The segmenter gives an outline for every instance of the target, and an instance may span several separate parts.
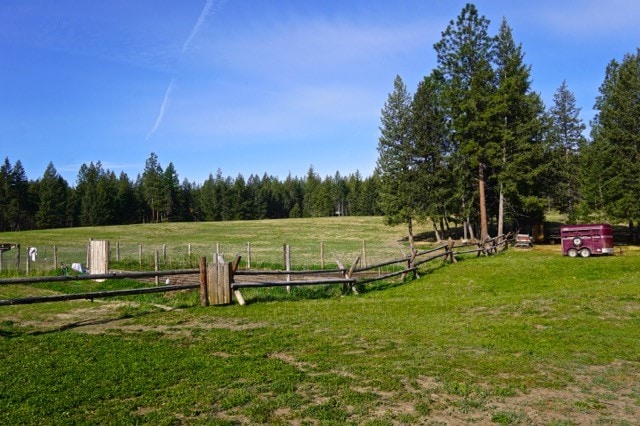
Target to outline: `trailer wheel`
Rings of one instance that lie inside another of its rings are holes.
[[[573,242],[574,246],[579,247],[584,243],[580,237],[577,237],[573,239]]]
[[[589,249],[585,248],[584,248],[580,250],[579,253],[582,258],[586,258],[590,256],[591,253]]]
[[[578,256],[578,251],[576,249],[572,248],[568,250],[567,249],[567,254],[569,257],[574,258]]]

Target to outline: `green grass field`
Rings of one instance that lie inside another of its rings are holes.
[[[393,281],[368,285],[362,294],[343,296],[332,288],[296,289],[290,294],[281,289],[246,292],[247,306],[200,307],[197,293],[189,292],[101,300],[0,307],[0,424],[9,424],[401,424],[638,424],[640,407],[640,250],[631,246],[615,256],[572,259],[562,256],[558,246],[537,246],[530,250],[512,249],[492,257],[466,257],[456,264],[428,263],[417,281]],[[296,222],[309,233],[296,241],[278,221],[249,223],[258,241],[274,235],[271,243],[277,246],[286,238],[315,247],[321,241],[358,252],[361,239],[392,246],[393,258],[404,249],[401,228],[388,228],[370,217],[358,227],[348,220],[332,219]],[[36,287],[15,286],[0,288],[0,298],[75,290],[41,284]],[[130,239],[152,244],[154,236],[165,236],[162,224],[127,228]],[[247,240],[247,222],[216,225],[217,236],[236,235],[239,242]],[[77,235],[84,242],[94,231]],[[55,237],[49,237],[43,244],[56,244]],[[170,235],[176,245],[180,243],[178,235]],[[198,233],[187,235],[195,243]],[[110,282],[88,286],[113,286]],[[37,232],[28,237],[37,241]]]

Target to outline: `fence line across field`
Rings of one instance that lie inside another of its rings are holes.
[[[286,259],[289,248],[285,245],[284,249],[286,266],[284,270],[274,271],[260,271],[238,270],[241,256],[237,255],[233,262],[224,262],[220,255],[216,256],[211,264],[207,265],[206,257],[200,257],[198,269],[158,270],[157,265],[154,271],[120,272],[111,272],[94,274],[32,277],[21,277],[0,279],[0,285],[31,284],[35,283],[69,281],[117,279],[137,279],[153,277],[157,285],[153,287],[46,296],[34,296],[12,299],[0,300],[0,306],[39,303],[68,300],[89,299],[127,295],[174,291],[200,288],[200,301],[202,305],[223,305],[232,303],[232,294],[240,305],[245,305],[245,300],[240,290],[248,288],[287,287],[317,285],[342,285],[343,291],[359,292],[355,286],[387,279],[400,275],[404,277],[410,273],[417,277],[419,265],[442,257],[451,262],[456,262],[456,255],[474,253],[478,256],[496,253],[502,245],[505,249],[512,240],[508,237],[501,236],[482,243],[474,243],[457,246],[452,242],[424,251],[415,251],[409,256],[372,265],[359,267],[362,258],[357,257],[349,268],[344,267],[339,259],[334,259],[340,268],[313,270],[292,270]],[[198,283],[188,284],[158,286],[159,276],[186,275],[198,276]],[[371,274],[371,271],[398,264],[405,264],[402,268],[385,273]],[[240,277],[256,277],[282,275],[284,280],[247,280]],[[108,242],[92,242],[91,246],[109,246]],[[291,275],[303,276],[303,279],[291,280]],[[465,250],[455,251],[453,247]]]
[[[158,244],[123,243],[115,240],[109,247],[111,259],[116,262],[125,262],[132,266],[136,265],[140,268],[156,264],[165,265],[178,265],[197,266],[199,258],[203,256],[214,258],[223,255],[231,255],[242,254],[244,261],[243,267],[247,269],[262,265],[277,265],[281,263],[282,253],[277,247],[249,242],[244,243],[180,244],[176,245]],[[0,250],[0,272],[5,271],[30,274],[35,272],[59,268],[76,264],[88,265],[90,255],[89,244],[85,245],[56,244],[58,245],[34,247],[28,244],[7,245]],[[299,247],[295,247],[295,258],[301,264],[307,265],[316,264],[322,269],[332,262],[327,259],[334,256],[347,257],[357,254],[362,258],[362,265],[366,266],[371,255],[367,250],[366,240],[353,241],[346,249],[344,243],[331,244],[321,241],[318,245]],[[374,257],[390,256],[392,249],[373,253]],[[30,251],[36,250],[37,256],[30,257]]]

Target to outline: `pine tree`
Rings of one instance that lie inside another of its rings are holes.
[[[389,95],[381,114],[381,134],[378,144],[378,153],[377,168],[380,178],[380,205],[388,224],[394,225],[403,223],[407,225],[410,245],[413,249],[413,223],[420,213],[418,194],[416,192],[415,170],[411,166],[411,159],[414,149],[411,106],[412,100],[401,77],[397,75],[394,81],[394,90]]]
[[[39,229],[55,228],[65,227],[67,212],[68,184],[58,173],[53,164],[50,161],[42,178],[38,183],[39,195],[38,206],[38,210],[36,214],[36,224]]]
[[[503,19],[496,41],[494,53],[495,58],[497,86],[493,102],[493,118],[496,123],[498,144],[492,146],[498,150],[490,153],[496,188],[498,195],[498,234],[502,236],[506,203],[512,218],[518,219],[518,228],[522,225],[537,224],[543,221],[545,203],[540,184],[546,170],[543,159],[544,149],[542,141],[544,133],[544,107],[539,95],[531,91],[530,67],[525,64],[521,45],[516,45],[507,21]]]
[[[450,185],[453,179],[449,166],[451,150],[450,136],[447,124],[448,117],[446,112],[443,95],[444,89],[444,81],[439,72],[435,71],[420,82],[412,101],[412,123],[413,141],[410,161],[411,167],[415,172],[415,196],[422,201],[423,209],[420,215],[431,218],[434,224],[437,240],[441,238],[450,208],[453,195],[453,189]]]
[[[479,15],[475,6],[467,3],[455,22],[451,21],[442,34],[442,39],[434,45],[437,54],[438,68],[444,77],[447,84],[447,102],[453,133],[452,138],[458,161],[467,163],[472,169],[476,170],[478,203],[481,239],[485,240],[488,236],[487,206],[486,199],[486,176],[491,154],[500,148],[491,145],[496,144],[495,131],[495,124],[490,116],[490,106],[495,88],[495,77],[491,64],[493,40],[488,34],[489,20]],[[466,179],[465,175],[460,175],[462,179]]]
[[[633,221],[640,219],[640,205],[637,198],[640,189],[640,120],[640,48],[633,54],[627,54],[620,64],[613,60],[607,68],[606,78],[600,89],[601,94],[596,103],[597,114],[592,126],[593,143],[588,149],[589,163],[590,167],[585,175],[585,183],[589,188],[589,202],[594,206],[601,205],[608,218],[615,220],[628,220],[631,227],[633,227]],[[600,200],[594,199],[596,195]]]
[[[580,189],[580,153],[586,143],[586,138],[582,135],[586,127],[579,116],[580,108],[576,106],[576,100],[574,95],[569,89],[565,80],[553,96],[554,103],[549,112],[551,126],[549,133],[549,148],[551,159],[551,165],[549,173],[550,181],[548,186],[553,206],[563,213],[567,214],[572,222],[576,217],[576,210],[581,198]]]

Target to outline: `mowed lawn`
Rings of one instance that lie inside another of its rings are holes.
[[[463,256],[457,264],[427,263],[416,281],[392,281],[368,285],[360,295],[344,295],[332,288],[251,291],[246,293],[247,306],[200,307],[197,293],[191,292],[100,300],[0,307],[0,424],[136,424],[461,424],[637,424],[640,413],[640,250],[631,246],[614,256],[571,259],[562,256],[558,246],[535,246],[533,250],[514,249],[489,257]],[[394,237],[384,236],[402,251],[401,231]],[[55,287],[21,289],[54,293]],[[1,299],[17,289],[0,288]],[[381,225],[379,235],[389,231]]]

